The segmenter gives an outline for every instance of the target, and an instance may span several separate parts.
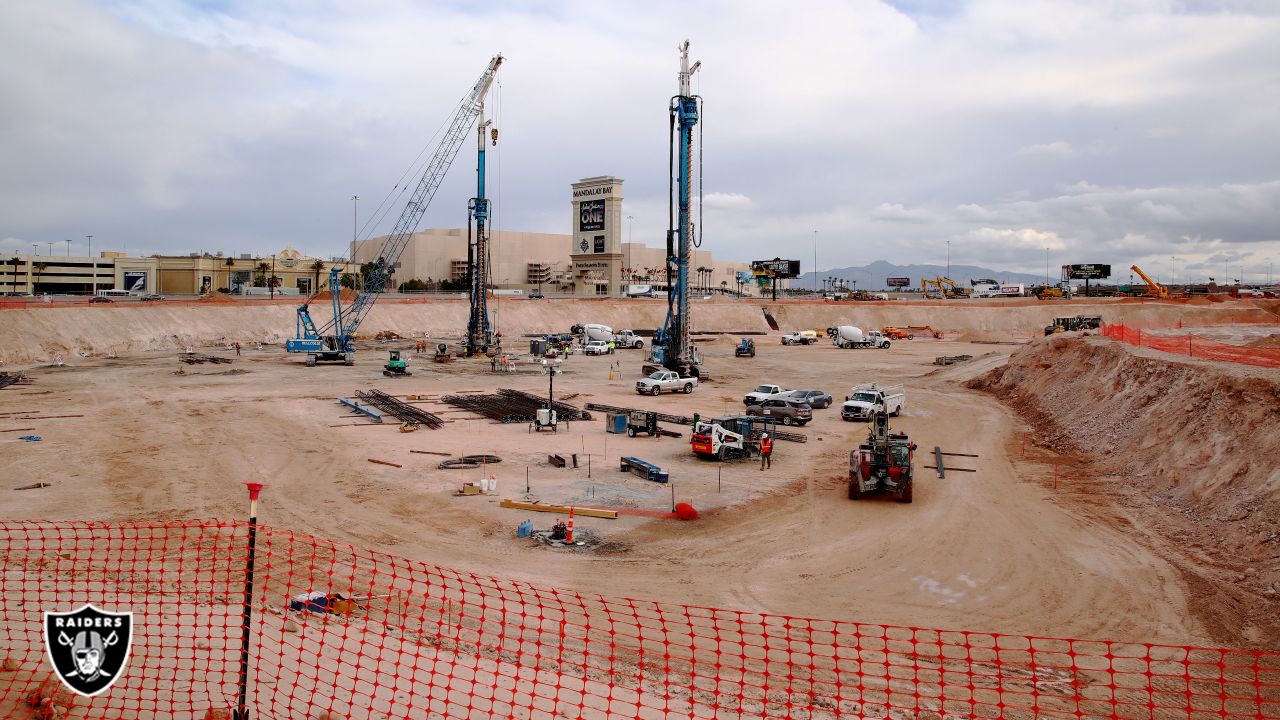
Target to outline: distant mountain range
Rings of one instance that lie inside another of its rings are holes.
[[[832,269],[819,272],[816,284],[813,272],[806,273],[792,281],[791,288],[822,289],[824,280],[834,277],[846,281],[850,287],[867,290],[881,290],[886,288],[886,277],[907,277],[910,281],[909,287],[919,288],[921,279],[947,276],[963,287],[968,287],[970,280],[991,279],[1004,283],[1024,283],[1028,285],[1044,283],[1044,274],[1039,275],[995,270],[983,267],[953,264],[948,271],[947,265],[896,265],[880,259],[867,265]],[[1051,270],[1050,283],[1057,282],[1060,269],[1055,267]]]

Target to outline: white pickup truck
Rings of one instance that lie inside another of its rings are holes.
[[[696,377],[680,377],[676,372],[668,370],[660,370],[636,382],[636,391],[640,394],[658,395],[663,392],[678,392],[691,393],[698,381]]]
[[[876,383],[854,386],[852,394],[846,397],[846,401],[841,407],[841,418],[847,421],[868,420],[876,413],[884,412],[892,416],[898,416],[905,405],[906,396],[904,385],[881,386]]]
[[[778,385],[767,385],[759,385],[756,389],[745,396],[743,401],[746,406],[758,405],[778,394],[790,391]]]

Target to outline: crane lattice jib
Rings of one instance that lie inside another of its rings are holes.
[[[350,340],[384,288],[403,252],[468,135],[469,130],[482,109],[482,101],[493,81],[503,58],[497,54],[469,93],[461,102],[456,113],[411,198],[384,244],[365,282],[364,289],[353,304],[318,331],[323,336],[336,329],[344,345]]]

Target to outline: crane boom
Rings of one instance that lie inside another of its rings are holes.
[[[1132,265],[1131,269],[1139,275],[1147,284],[1148,288],[1146,294],[1151,297],[1156,297],[1163,298],[1168,296],[1168,290],[1153,280],[1148,276],[1136,265]]]
[[[333,317],[318,329],[310,315],[308,305],[304,304],[297,309],[297,337],[285,342],[288,352],[308,352],[308,365],[318,360],[342,360],[352,365],[354,350],[353,342],[356,331],[382,292],[402,254],[464,142],[470,128],[482,111],[484,98],[492,84],[503,59],[501,54],[494,56],[467,96],[463,98],[434,154],[428,163],[414,192],[380,251],[355,302],[345,309],[340,304],[340,270],[336,267],[331,270],[329,284],[333,307]]]

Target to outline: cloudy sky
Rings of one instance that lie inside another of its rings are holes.
[[[1046,261],[1136,263],[1163,279],[1230,275],[1265,280],[1269,262],[1280,264],[1280,2],[1160,0],[1049,2],[1030,0],[847,0],[843,2],[496,2],[155,0],[98,2],[0,2],[0,252],[71,239],[76,253],[92,233],[95,247],[136,253],[210,251],[268,253],[289,243],[314,256],[344,254],[352,233],[353,202],[362,227],[387,197],[391,217],[360,234],[388,230],[403,203],[394,187],[497,51],[506,57],[490,107],[501,133],[489,184],[501,230],[569,232],[569,182],[607,173],[623,178],[634,240],[659,243],[666,227],[667,103],[676,90],[677,44],[687,36],[702,65],[694,89],[705,98],[703,246],[735,260],[791,255],[811,267],[816,234],[820,269],[870,262],[942,262],[949,242],[952,262],[1040,273]],[[423,227],[461,227],[474,180],[469,143],[425,217]]]

